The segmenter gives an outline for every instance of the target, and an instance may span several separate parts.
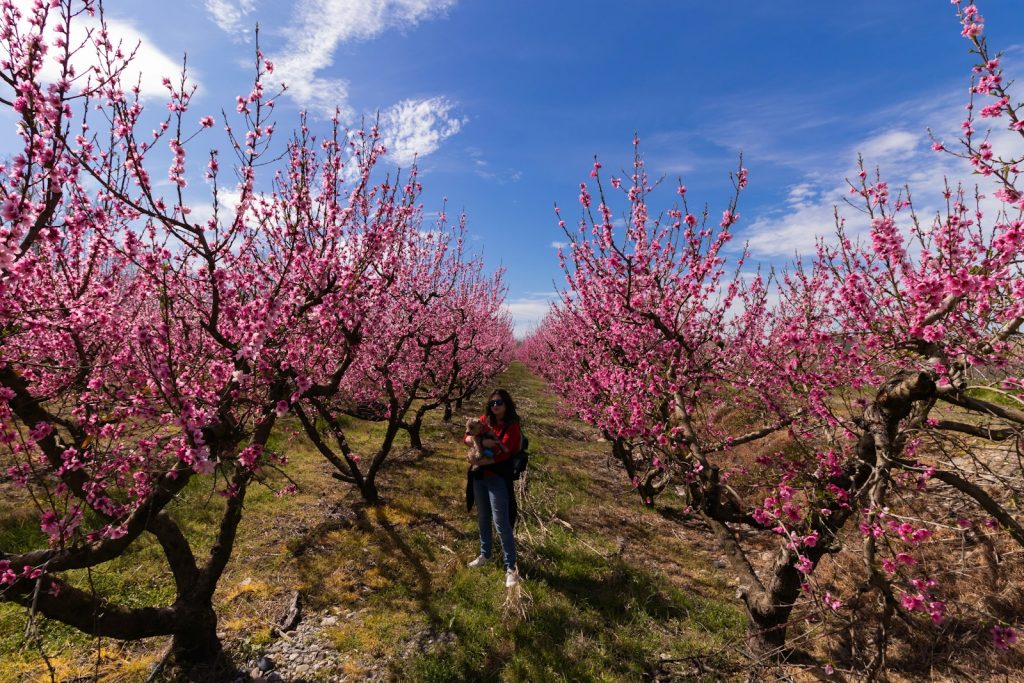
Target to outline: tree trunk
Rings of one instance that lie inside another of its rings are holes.
[[[405,426],[409,433],[411,446],[416,449],[422,451],[424,450],[423,442],[421,437],[423,421],[428,412],[438,407],[437,403],[422,404],[415,412],[413,421]]]
[[[411,447],[420,451],[424,450],[423,444],[421,438],[422,416],[417,415],[415,420],[410,424],[405,427],[409,435]]]
[[[800,593],[802,580],[799,572],[790,562],[785,564],[779,562],[773,569],[773,573],[767,591],[745,600],[748,617],[747,642],[750,653],[755,659],[765,661],[782,659],[786,652],[786,640],[788,623],[794,604]]]
[[[365,502],[372,505],[377,505],[380,501],[379,493],[375,483],[375,477],[371,475],[363,479],[359,486],[360,493]]]
[[[217,617],[211,603],[202,604],[183,610],[179,621],[181,628],[172,635],[171,655],[175,663],[187,667],[216,665],[221,659],[223,652],[217,633]]]
[[[444,405],[444,410],[442,420],[446,424],[451,422],[453,418],[453,410],[451,402],[446,402]]]

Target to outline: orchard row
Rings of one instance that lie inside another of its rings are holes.
[[[185,170],[216,120],[190,113],[195,89],[186,79],[167,81],[167,111],[162,116],[143,109],[138,86],[122,80],[131,47],[112,44],[105,30],[81,31],[76,26],[99,9],[93,1],[38,2],[23,16],[12,1],[0,4],[1,78],[14,96],[2,102],[17,114],[22,151],[0,167],[0,461],[4,488],[35,509],[48,542],[39,548],[0,548],[0,597],[97,636],[132,639],[171,634],[174,654],[181,663],[214,661],[220,653],[212,597],[232,551],[248,488],[286,464],[286,455],[268,446],[275,429],[303,434],[332,465],[334,478],[355,486],[369,503],[378,500],[376,478],[402,429],[419,448],[422,419],[433,408],[450,413],[506,366],[514,349],[501,272],[486,274],[480,257],[466,252],[464,217],[450,221],[443,209],[430,221],[420,203],[417,172],[378,178],[377,164],[384,150],[375,126],[348,134],[336,122],[325,137],[316,137],[303,122],[279,152],[275,147],[274,94],[264,90],[274,67],[258,53],[253,88],[222,121],[230,149],[198,158],[213,196],[211,207],[189,206]],[[67,571],[96,568],[123,554],[144,535],[156,539],[173,574],[176,597],[169,605],[142,608],[113,604],[67,577]],[[212,548],[194,548],[168,506],[197,477],[208,477],[226,500]],[[386,422],[385,433],[373,453],[355,453],[345,438],[344,414]],[[172,159],[165,174],[156,167],[158,154]]]
[[[520,351],[524,360],[545,377],[577,415],[603,433],[645,505],[656,506],[660,496],[683,499],[684,518],[702,523],[734,576],[749,618],[750,643],[763,656],[785,655],[794,647],[814,651],[828,668],[842,665],[875,676],[883,669],[892,642],[945,657],[975,646],[1011,647],[1023,606],[998,559],[1024,549],[1019,503],[1024,492],[1021,459],[1024,424],[1024,221],[1020,179],[1024,108],[1012,101],[998,55],[990,54],[978,9],[955,2],[964,35],[976,56],[967,111],[956,146],[934,141],[934,151],[963,158],[977,177],[970,184],[946,185],[938,215],[919,215],[909,188],[894,188],[862,165],[848,187],[856,221],[849,225],[837,214],[835,235],[820,240],[814,256],[768,272],[749,267],[746,250],[732,243],[738,200],[748,182],[745,168],[733,175],[735,194],[719,219],[692,209],[682,184],[677,204],[656,215],[647,204],[653,186],[638,150],[630,178],[605,177],[598,162],[579,194],[584,217],[576,226],[560,221],[569,243],[560,256],[568,284],[557,304]],[[614,227],[621,209],[626,227]]]

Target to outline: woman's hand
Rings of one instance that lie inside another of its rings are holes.
[[[484,438],[481,442],[483,447],[492,449],[496,448],[501,444],[497,440],[489,438]]]

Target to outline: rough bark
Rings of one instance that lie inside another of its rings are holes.
[[[417,414],[416,418],[406,426],[406,431],[408,432],[410,440],[410,446],[415,449],[422,451],[424,448],[421,437],[422,421],[422,416]]]
[[[220,640],[217,634],[217,617],[211,601],[201,604],[189,605],[178,610],[176,616],[177,629],[172,633],[171,656],[175,662],[186,667],[195,666],[209,666],[215,664],[222,658],[223,652]]]

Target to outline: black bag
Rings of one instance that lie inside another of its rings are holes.
[[[529,452],[528,454],[529,440],[525,435],[521,435],[521,447],[518,453],[511,458],[512,466],[512,479],[517,481],[527,468],[529,460]]]

